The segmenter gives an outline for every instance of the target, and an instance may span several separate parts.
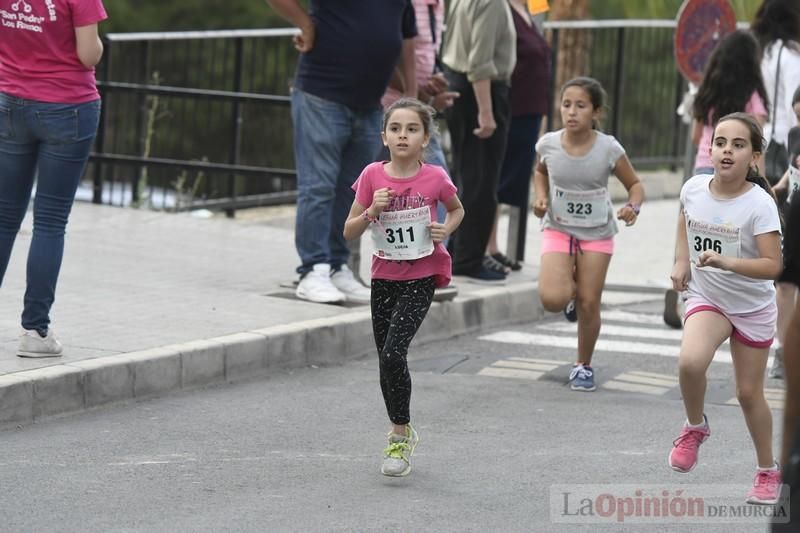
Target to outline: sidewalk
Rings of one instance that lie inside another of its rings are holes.
[[[374,353],[368,306],[335,306],[298,301],[286,284],[293,279],[297,260],[293,242],[293,208],[273,209],[267,218],[240,211],[236,220],[222,218],[200,219],[188,214],[166,214],[77,203],[69,225],[63,269],[52,314],[52,327],[64,344],[64,356],[52,359],[22,359],[15,355],[24,287],[25,257],[30,240],[30,215],[19,235],[0,297],[0,425],[23,424],[48,416],[130,399],[166,394],[174,390],[255,377],[279,369],[340,362]],[[462,278],[453,279],[459,290],[456,300],[434,304],[415,342],[445,338],[506,323],[532,321],[544,315],[535,292],[539,244],[538,219],[530,217],[526,262],[523,271],[511,275],[505,286],[476,285]],[[666,287],[672,259],[677,200],[651,200],[644,206],[639,224],[632,228],[621,228],[607,283],[611,285]],[[363,238],[361,274],[368,280],[368,242]],[[505,218],[501,219],[501,243],[505,242]]]

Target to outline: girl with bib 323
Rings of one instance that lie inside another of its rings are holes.
[[[756,450],[757,468],[753,486],[747,496],[747,502],[757,504],[775,504],[780,486],[780,474],[772,452],[772,416],[764,394],[764,375],[769,351],[775,332],[777,313],[774,281],[782,271],[780,240],[781,224],[776,202],[766,179],[760,176],[755,165],[763,150],[762,128],[752,116],[744,113],[733,113],[720,118],[714,130],[710,152],[714,175],[697,175],[684,184],[680,196],[682,211],[679,217],[676,258],[671,277],[674,291],[688,291],[679,363],[679,380],[687,419],[669,454],[669,464],[673,470],[684,473],[693,469],[697,463],[699,446],[711,435],[704,409],[707,370],[717,349],[729,338],[738,400]]]
[[[535,145],[538,158],[534,178],[535,198],[533,209],[535,215],[544,219],[538,291],[544,308],[554,313],[563,310],[568,320],[578,323],[578,354],[569,376],[572,391],[594,391],[596,387],[591,361],[601,324],[600,303],[606,275],[614,248],[613,235],[618,232],[607,187],[609,175],[612,170],[628,191],[628,201],[615,215],[629,227],[636,222],[643,199],[643,188],[623,148],[616,139],[597,130],[598,122],[605,104],[605,92],[600,84],[592,78],[580,77],[569,81],[562,87],[560,109],[563,129],[545,134]]]
[[[374,250],[371,273],[371,310],[374,336],[379,357],[380,385],[392,428],[388,436],[381,472],[388,476],[405,476],[411,471],[410,458],[419,440],[419,436],[410,423],[411,380],[407,363],[408,347],[420,326],[432,302],[435,288],[448,286],[451,278],[451,258],[442,243],[457,228],[464,216],[464,211],[453,184],[442,167],[423,163],[423,154],[434,130],[434,110],[415,99],[403,98],[390,105],[385,113],[382,134],[383,141],[390,154],[390,160],[367,165],[353,186],[356,196],[344,228],[345,239],[352,240],[371,227]],[[444,223],[436,223],[436,207],[440,201],[448,208]]]

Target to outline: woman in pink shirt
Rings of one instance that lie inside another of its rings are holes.
[[[33,208],[34,224],[27,264],[27,284],[21,321],[23,329],[17,354],[22,357],[50,357],[62,355],[62,347],[49,327],[50,313],[63,255],[65,229],[77,187],[82,176],[99,123],[100,99],[96,86],[94,67],[101,59],[103,48],[96,25],[107,17],[102,0],[0,0],[0,284],[5,274],[14,242],[30,201],[34,180],[37,184]]]

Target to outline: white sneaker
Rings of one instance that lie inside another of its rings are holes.
[[[56,338],[51,328],[49,329],[46,337],[41,337],[39,333],[35,330],[29,330],[23,329],[20,338],[19,346],[17,352],[18,357],[36,358],[57,357],[62,354],[63,348],[61,344]]]
[[[335,303],[345,301],[345,294],[335,287],[331,280],[330,269],[330,264],[318,263],[300,280],[296,289],[296,295],[298,298],[318,303]]]
[[[406,436],[397,435],[392,432],[388,433],[388,438],[389,444],[384,451],[384,458],[380,473],[387,476],[398,477],[407,476],[411,470],[410,459],[419,441],[419,435],[409,423],[406,430]]]
[[[364,304],[369,303],[371,291],[366,287],[356,280],[350,268],[346,265],[342,265],[340,269],[331,276],[331,280],[334,286],[345,295],[347,301]]]

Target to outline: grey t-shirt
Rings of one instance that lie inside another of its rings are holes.
[[[561,144],[562,130],[546,133],[536,144],[536,150],[541,162],[547,167],[549,178],[549,188],[550,194],[548,211],[543,220],[543,228],[557,230],[583,240],[598,240],[612,237],[618,231],[610,199],[606,190],[606,202],[608,213],[605,223],[591,227],[568,226],[555,220],[552,211],[556,187],[565,191],[590,191],[600,189],[607,189],[609,175],[620,157],[625,154],[625,150],[614,137],[600,132],[596,132],[596,139],[590,150],[583,156],[575,157],[566,153]]]

